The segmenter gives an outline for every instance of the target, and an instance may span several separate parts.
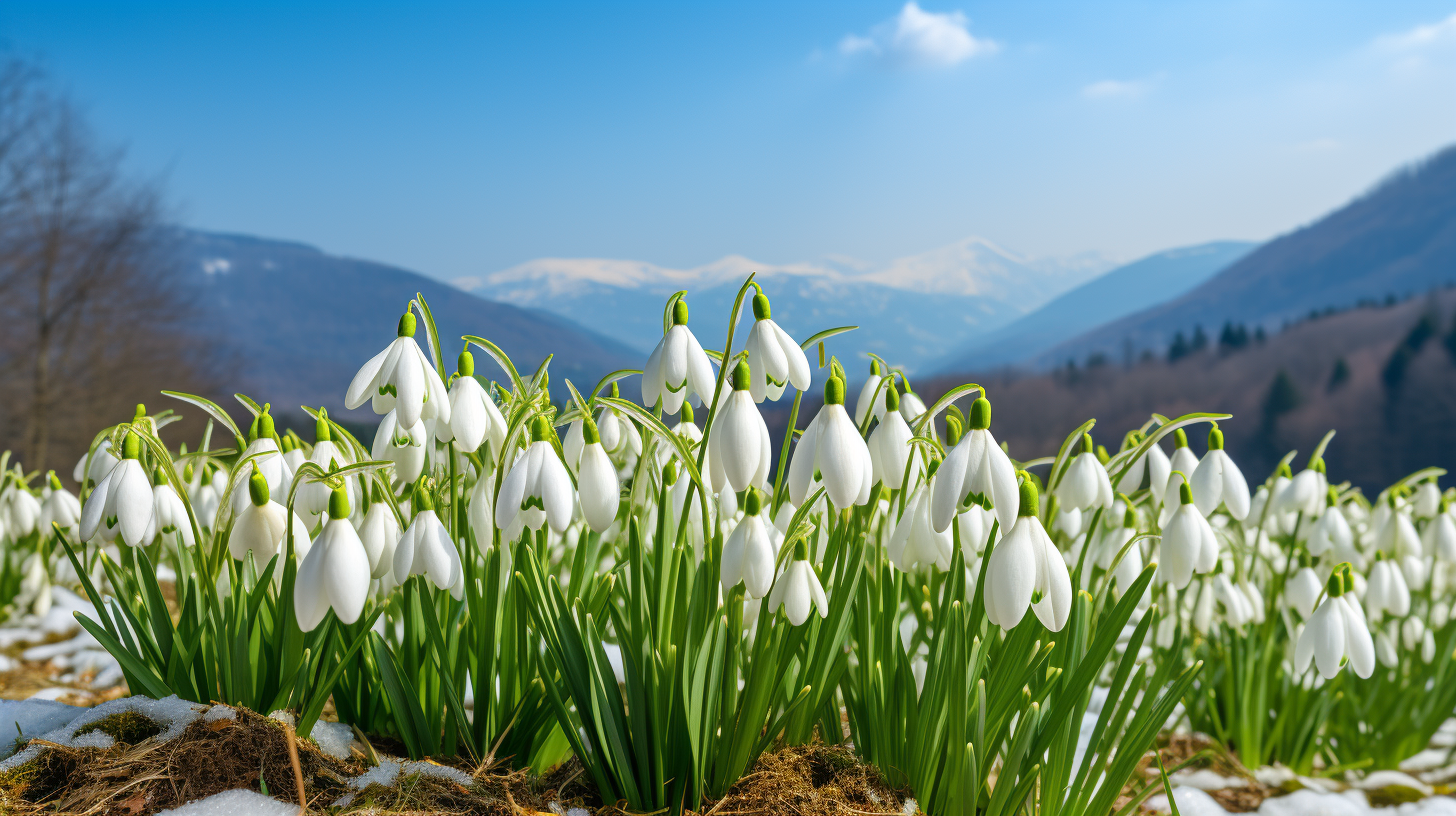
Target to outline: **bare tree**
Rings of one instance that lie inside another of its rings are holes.
[[[121,170],[121,153],[102,149],[70,101],[53,93],[42,74],[23,61],[11,59],[0,67],[0,421],[0,446],[19,449],[28,468],[58,468],[79,456],[97,429],[128,417],[131,403],[155,401],[160,387],[195,387],[198,356],[186,339],[186,288],[170,258],[169,231],[161,225],[161,196],[155,186],[129,180]]]

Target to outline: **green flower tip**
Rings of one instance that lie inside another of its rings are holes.
[[[407,311],[401,317],[398,324],[397,336],[402,337],[414,337],[416,330],[416,318],[411,311]]]
[[[1327,506],[1336,506],[1339,502],[1339,495],[1337,489],[1331,485],[1327,489]]]
[[[1281,476],[1287,478],[1292,478],[1292,470],[1286,461],[1280,464],[1276,472],[1276,476]]]
[[[695,421],[694,411],[690,403],[685,400],[680,409],[680,422],[691,424]]]
[[[926,467],[926,476],[927,480],[935,475],[941,463],[941,460],[936,459],[930,461]]]
[[[368,501],[371,503],[379,503],[383,501],[383,493],[379,483],[378,482],[374,482],[369,493]]]
[[[795,545],[794,559],[800,561],[808,561],[808,551],[806,539],[800,538]]]
[[[166,480],[164,473],[160,467],[153,468],[152,477],[152,484],[155,486],[165,484]]]
[[[1090,435],[1090,433],[1084,433],[1082,438],[1083,448],[1083,452],[1088,453],[1095,453],[1096,448],[1093,439]]]
[[[1190,484],[1185,479],[1180,486],[1179,492],[1180,498],[1180,503],[1184,505],[1193,504],[1193,498]]]
[[[1209,431],[1208,442],[1208,450],[1220,450],[1224,448],[1224,441],[1222,431],[1215,427]]]
[[[871,375],[878,376],[882,375],[882,370],[880,364],[878,360],[872,360],[871,367]]]
[[[257,438],[270,438],[277,439],[275,423],[272,417],[266,412],[267,408],[265,405],[265,412],[258,417],[257,430]]]
[[[756,320],[763,320],[771,318],[771,306],[768,297],[760,292],[752,298],[752,306],[754,315]]]
[[[1123,520],[1123,527],[1131,529],[1136,527],[1136,514],[1130,505],[1125,510]]]
[[[141,438],[134,433],[129,432],[126,436],[123,442],[123,459],[139,459],[141,451]]]
[[[1035,484],[1028,476],[1022,482],[1019,489],[1019,505],[1018,515],[1024,517],[1037,515],[1039,511],[1039,492]]]
[[[61,482],[55,474],[54,470],[50,470],[47,475],[47,479],[53,490],[59,490],[63,489]]]
[[[134,421],[139,420],[146,417],[146,412],[145,405],[141,403],[137,403],[135,408]]]
[[[331,441],[332,437],[331,425],[323,414],[316,420],[315,435],[316,443],[326,441]]]
[[[551,436],[551,429],[550,422],[542,415],[538,415],[532,420],[531,429],[531,437],[533,442],[537,442],[548,441]]]
[[[616,381],[612,381],[610,388],[610,396],[614,398],[620,398],[620,389],[618,384]]]
[[[958,443],[963,433],[961,422],[954,416],[946,416],[946,433],[948,444],[953,447]]]
[[[1345,590],[1343,574],[1338,569],[1332,573],[1327,581],[1327,589],[1330,597],[1337,598],[1343,595]]]
[[[678,476],[678,470],[676,460],[669,460],[664,467],[662,472],[663,484],[671,486],[676,483]]]
[[[345,519],[349,517],[351,509],[347,491],[343,486],[333,488],[329,502],[329,515],[331,519]]]
[[[900,402],[899,394],[892,381],[885,392],[885,403],[888,411],[898,411]]]
[[[760,492],[755,488],[750,487],[745,498],[745,503],[744,505],[746,514],[750,516],[756,516],[761,512],[762,506],[762,500]]]
[[[184,467],[183,478],[190,483],[194,476],[194,466],[190,463]]]
[[[1174,430],[1174,435],[1175,448],[1184,448],[1188,447],[1188,442],[1186,434],[1183,429],[1179,428]]]
[[[985,430],[989,428],[991,417],[991,405],[985,397],[979,397],[972,403],[968,419],[969,429],[974,430]]]
[[[461,376],[469,377],[474,375],[474,357],[468,349],[461,352],[457,360],[457,370]]]
[[[1310,465],[1310,469],[1314,470],[1319,473],[1324,474],[1327,472],[1325,463],[1322,457],[1321,457],[1314,460]]]
[[[745,391],[749,389],[750,377],[750,370],[746,361],[739,361],[733,371],[732,382],[732,386],[735,391]]]
[[[1110,455],[1104,445],[1097,445],[1096,448],[1095,453],[1100,463],[1105,466],[1110,460]]]
[[[843,405],[845,401],[845,389],[844,382],[837,376],[832,376],[825,382],[824,399],[826,405]]]
[[[269,502],[271,492],[266,479],[255,467],[249,481],[249,493],[253,505],[261,507]]]
[[[414,505],[412,509],[416,512],[421,512],[435,509],[434,497],[431,490],[427,486],[422,478],[416,487],[414,501]],[[332,498],[331,500],[331,510],[332,508]]]
[[[689,308],[684,298],[680,298],[674,303],[673,312],[673,321],[674,325],[684,325],[688,323],[689,317]]]
[[[1344,592],[1354,592],[1354,582],[1351,564],[1348,562],[1344,562],[1338,566],[1337,571],[1343,578],[1343,582]]]
[[[600,436],[598,428],[595,422],[589,418],[584,420],[583,429],[583,437],[585,444],[596,444],[600,442]]]

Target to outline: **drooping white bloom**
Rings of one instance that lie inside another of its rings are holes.
[[[385,414],[393,410],[397,413],[399,424],[410,429],[423,419],[435,419],[442,423],[450,423],[451,407],[447,391],[438,373],[414,339],[416,319],[408,310],[400,319],[396,339],[363,365],[348,387],[344,403],[348,409],[359,408],[368,398],[376,414]]]
[[[196,540],[186,506],[171,484],[167,482],[161,470],[157,469],[153,476],[153,495],[154,509],[152,526],[156,535],[178,535],[183,543],[189,546],[195,546]]]
[[[764,490],[772,462],[771,443],[766,425],[749,389],[751,376],[748,363],[740,362],[732,372],[732,392],[720,402],[721,406],[715,415],[709,440],[708,463],[711,488],[716,493],[721,492],[726,484],[736,493],[752,486]]]
[[[315,443],[308,460],[327,473],[337,468],[352,464],[352,458],[332,440],[332,429],[324,413],[316,422]],[[311,521],[315,521],[327,511],[331,500],[332,488],[321,481],[310,481],[298,486],[294,507],[303,509]],[[351,505],[362,498],[357,478],[350,475],[346,480],[345,486]]]
[[[50,534],[54,524],[69,532],[79,525],[82,511],[79,499],[64,488],[52,470],[47,476],[50,487],[49,491],[41,503],[38,523],[44,535]]]
[[[750,489],[744,503],[745,514],[724,543],[720,569],[720,583],[724,590],[730,590],[741,581],[749,598],[761,598],[769,592],[773,584],[776,550],[772,526],[765,524],[762,512],[762,496],[756,489]]]
[[[867,504],[873,482],[873,465],[868,448],[844,407],[844,383],[836,376],[831,376],[825,384],[825,404],[802,434],[794,450],[788,475],[789,497],[794,504],[801,505],[808,497],[810,484],[818,478],[823,484],[830,502],[839,508]]]
[[[797,391],[806,391],[810,387],[812,374],[805,352],[789,335],[772,320],[769,299],[760,292],[753,297],[754,324],[746,341],[747,363],[751,371],[749,390],[754,401],[760,403],[767,399],[778,400],[789,384]]]
[[[1081,510],[1112,507],[1114,496],[1108,473],[1098,457],[1090,434],[1083,434],[1083,451],[1075,456],[1068,465],[1056,489],[1057,495],[1065,507]]]
[[[882,419],[887,409],[885,391],[880,385],[883,379],[881,368],[878,361],[872,361],[870,374],[863,386],[857,400],[854,419],[855,427],[863,427],[866,422],[866,418],[872,414],[876,420]]]
[[[1241,589],[1235,586],[1226,573],[1218,572],[1213,576],[1212,587],[1213,598],[1223,607],[1225,619],[1233,627],[1240,627],[1253,621],[1255,616],[1252,605]]]
[[[1005,537],[995,546],[989,557],[984,588],[985,608],[989,622],[1006,630],[1016,627],[1030,606],[1044,626],[1051,631],[1061,631],[1070,615],[1073,591],[1066,564],[1037,517],[1039,498],[1035,487],[1029,480],[1020,485],[1018,500],[1019,516]]]
[[[1448,512],[1441,511],[1437,513],[1428,524],[1422,538],[1424,548],[1438,560],[1448,563],[1456,562],[1456,523]]]
[[[449,388],[450,417],[448,422],[437,422],[435,429],[437,439],[442,442],[455,441],[457,449],[468,452],[476,450],[488,439],[494,452],[499,453],[506,440],[507,422],[481,383],[474,376],[474,356],[467,350],[460,353],[457,363],[457,374]]]
[[[1434,478],[1423,481],[1417,488],[1413,503],[1413,513],[1420,518],[1429,518],[1433,517],[1442,510],[1442,494]]]
[[[541,510],[541,514],[526,514],[523,520],[526,527],[537,531],[546,522],[559,534],[570,524],[575,497],[570,477],[550,440],[552,433],[548,420],[542,415],[532,419],[531,432],[532,441],[525,452],[516,459],[501,486],[494,510],[496,525],[503,531],[509,530],[519,514],[532,509]]]
[[[913,425],[926,412],[927,407],[921,399],[910,387],[908,380],[904,380],[905,388],[905,393],[900,397],[899,412],[906,422]]]
[[[328,508],[329,519],[298,568],[294,586],[294,604],[300,630],[307,632],[317,627],[332,608],[341,623],[350,624],[358,620],[368,596],[371,571],[368,555],[349,518],[351,512],[347,489],[341,486],[332,490]]]
[[[393,559],[401,534],[399,522],[390,506],[384,500],[376,483],[373,498],[358,529],[359,539],[367,556],[371,578],[380,579],[390,574],[393,567]],[[489,527],[475,529],[488,531]]]
[[[155,510],[151,482],[139,460],[142,440],[130,431],[123,442],[123,456],[90,494],[82,511],[80,535],[82,541],[91,541],[99,532],[103,540],[110,541],[118,536],[129,546],[138,546],[145,543],[144,536],[152,524]]]
[[[1140,486],[1146,474],[1149,484],[1149,494],[1156,507],[1162,500],[1171,471],[1171,463],[1159,444],[1155,443],[1149,447],[1147,452],[1130,463],[1115,487],[1118,492],[1129,494],[1135,492]],[[1140,432],[1135,432],[1129,442],[1134,446],[1141,444],[1146,437]]]
[[[620,484],[616,471],[601,441],[596,424],[588,419],[585,424],[583,449],[580,455],[578,471],[578,494],[582,515],[593,530],[601,533],[613,524],[620,504]]]
[[[957,516],[962,553],[968,565],[975,561],[978,554],[983,552],[988,542],[990,530],[995,519],[991,512],[978,505],[974,505],[961,512]],[[934,492],[933,475],[932,482],[926,488],[927,495],[933,496]],[[997,527],[997,541],[1001,539],[1006,531]]]
[[[1377,552],[1377,559],[1371,568],[1364,597],[1366,611],[1372,620],[1378,619],[1381,613],[1387,613],[1395,617],[1403,617],[1409,613],[1411,601],[1408,585],[1405,577],[1396,562],[1384,558]]]
[[[262,473],[267,481],[271,495],[285,499],[294,475],[284,459],[277,438],[274,421],[268,411],[270,406],[265,405],[263,413],[255,417],[249,431],[250,440],[242,455],[241,461],[257,455],[245,464],[234,474],[235,486],[230,500],[233,514],[241,513],[249,503],[249,484],[251,473],[255,471]]]
[[[265,567],[268,561],[285,550],[290,526],[290,515],[283,505],[272,499],[265,476],[256,470],[247,480],[249,503],[237,516],[228,537],[229,552],[235,560],[243,560],[251,555],[254,567],[258,569]],[[305,556],[311,544],[307,527],[295,512],[291,520],[295,558]],[[281,576],[282,566],[277,569],[277,575]]]
[[[1175,444],[1175,450],[1170,460],[1170,477],[1172,472],[1182,473],[1185,478],[1190,478],[1200,463],[1198,458],[1190,449],[1186,434],[1182,428],[1174,429],[1173,435]]]
[[[1327,680],[1335,677],[1347,661],[1357,676],[1367,678],[1373,673],[1376,660],[1374,644],[1364,619],[1349,600],[1340,571],[1336,571],[1331,577],[1326,598],[1312,614],[1300,633],[1296,645],[1294,663],[1296,671],[1303,674],[1313,660],[1321,676]]]
[[[1110,570],[1115,585],[1120,592],[1125,591],[1137,579],[1144,567],[1141,550],[1137,544],[1127,546],[1136,534],[1136,512],[1129,506],[1124,511],[1121,525],[1106,532],[1096,545],[1096,565],[1103,570]],[[1145,595],[1146,599],[1150,600],[1150,596]]]
[[[1424,555],[1422,542],[1406,510],[1394,506],[1394,496],[1389,499],[1389,511],[1378,531],[1375,548],[1393,556],[1413,555],[1418,557]]]
[[[1311,529],[1306,546],[1312,556],[1322,556],[1333,548],[1338,553],[1351,548],[1353,544],[1353,533],[1347,520],[1338,505],[1330,501]]]
[[[892,490],[899,490],[904,484],[906,476],[906,466],[912,455],[910,443],[913,433],[903,417],[899,412],[900,399],[892,383],[887,389],[886,397],[887,411],[877,427],[871,434],[867,445],[870,453],[873,473],[872,480],[883,484]],[[916,457],[912,471],[909,475],[913,481],[921,470],[919,457]]]
[[[1233,518],[1241,521],[1247,517],[1250,509],[1250,493],[1246,480],[1237,466],[1224,450],[1222,432],[1215,427],[1209,434],[1209,449],[1190,477],[1195,504],[1205,517],[1211,514],[1221,504],[1225,506]]]
[[[103,438],[96,448],[87,455],[83,455],[77,462],[73,471],[73,480],[84,487],[87,480],[97,485],[111,470],[118,461],[112,452],[109,438]],[[89,467],[87,461],[89,456],[90,460]]]
[[[941,571],[949,569],[954,552],[954,531],[949,525],[943,532],[935,532],[931,527],[929,515],[930,493],[927,485],[920,485],[907,501],[905,511],[894,528],[886,552],[891,563],[902,572],[910,572],[918,565],[926,566],[933,565]]]
[[[967,497],[978,496],[988,500],[1002,530],[1009,531],[1018,518],[1019,496],[1015,470],[1005,452],[999,446],[989,430],[991,405],[983,396],[972,403],[968,419],[968,430],[954,445],[937,472],[935,488],[931,498],[931,521],[933,529],[942,531],[946,529]]]
[[[428,441],[428,434],[422,421],[417,422],[410,426],[401,425],[397,411],[391,409],[380,422],[371,449],[372,459],[394,462],[395,475],[402,482],[408,483],[417,480],[424,470]]]
[[[415,516],[402,535],[395,550],[393,561],[394,579],[401,584],[411,576],[423,574],[440,589],[448,589],[457,600],[463,598],[464,576],[460,556],[445,526],[436,513],[432,493],[422,485],[416,490],[414,503]]]
[[[1186,587],[1194,573],[1206,573],[1212,571],[1218,562],[1219,549],[1216,537],[1210,525],[1193,501],[1191,487],[1185,482],[1180,487],[1180,503],[1163,529],[1163,537],[1160,547],[1161,559],[1160,570],[1168,582],[1178,589]]]
[[[1312,567],[1304,565],[1290,579],[1285,588],[1285,596],[1287,601],[1299,614],[1302,618],[1307,619],[1313,611],[1324,586],[1318,575]]]
[[[774,584],[768,598],[768,610],[777,611],[781,606],[788,621],[795,626],[801,625],[808,619],[811,609],[817,609],[822,619],[828,616],[828,601],[817,573],[809,562],[806,543],[802,539],[795,544],[795,554]]]
[[[1274,497],[1270,511],[1284,515],[1302,513],[1307,520],[1320,514],[1326,502],[1328,486],[1325,476],[1323,459],[1319,459],[1291,479]]]
[[[680,298],[674,305],[673,312],[674,323],[649,356],[641,377],[643,404],[650,409],[661,399],[664,413],[675,414],[687,398],[694,397],[706,404],[712,400],[716,384],[711,361],[688,326],[688,305]]]

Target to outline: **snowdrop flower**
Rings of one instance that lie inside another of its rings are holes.
[[[297,473],[300,466],[309,459],[303,450],[291,435],[284,435],[279,440],[285,465],[290,472]]]
[[[912,455],[910,443],[913,433],[898,409],[900,400],[893,383],[888,386],[885,395],[887,410],[881,421],[869,437],[868,444],[873,472],[872,481],[882,483],[891,490],[901,490],[906,476],[906,466]],[[913,480],[919,473],[919,457],[910,475]]]
[[[1193,474],[1200,463],[1189,447],[1186,435],[1182,427],[1174,430],[1175,451],[1170,460],[1170,476],[1173,471],[1185,474]]]
[[[1314,609],[1324,585],[1313,568],[1306,563],[1291,577],[1285,588],[1285,597],[1290,606],[1294,608],[1302,618],[1308,619]]]
[[[1305,518],[1313,518],[1320,514],[1327,498],[1328,486],[1325,474],[1325,466],[1322,459],[1316,459],[1310,466],[1291,479],[1275,496],[1269,510],[1282,515],[1303,514]]]
[[[663,413],[674,414],[688,397],[695,397],[706,404],[712,401],[716,385],[711,362],[687,324],[689,315],[688,304],[680,298],[673,306],[673,325],[654,349],[645,365],[641,379],[643,404],[650,409],[661,399]]]
[[[1357,676],[1367,678],[1373,673],[1375,662],[1374,644],[1365,622],[1348,599],[1346,578],[1338,568],[1328,581],[1326,598],[1314,612],[1299,635],[1296,645],[1294,663],[1297,672],[1304,673],[1313,660],[1321,676],[1328,680],[1335,677],[1347,661]]]
[[[17,477],[11,489],[5,494],[4,509],[9,521],[9,526],[15,537],[23,537],[36,530],[42,513],[41,504]]]
[[[968,565],[975,561],[977,555],[984,551],[994,518],[990,511],[977,505],[973,505],[957,515],[962,553]],[[928,496],[934,496],[933,474],[931,483],[925,488]],[[1004,530],[997,528],[997,542],[1004,536]]]
[[[38,523],[44,534],[49,534],[53,529],[53,523],[68,531],[79,525],[82,511],[80,501],[62,486],[53,470],[46,474],[50,489],[40,507]]]
[[[988,501],[1002,530],[1009,530],[1018,520],[1019,496],[1015,471],[1006,453],[1000,448],[989,430],[992,406],[984,396],[973,401],[968,418],[968,430],[953,446],[939,469],[934,492],[931,498],[931,521],[933,529],[942,531],[946,529],[967,497],[972,496]]]
[[[267,481],[271,496],[285,496],[293,479],[293,473],[284,460],[278,443],[274,420],[269,413],[270,405],[265,403],[263,413],[254,418],[249,431],[249,442],[239,460],[258,455],[246,464],[235,474],[236,484],[231,499],[233,514],[241,513],[249,502],[249,490],[246,486],[249,482],[251,472],[261,472]]]
[[[1080,536],[1084,519],[1084,513],[1076,507],[1068,506],[1061,506],[1056,509],[1053,530],[1061,532],[1073,540],[1074,547],[1079,546],[1080,542],[1076,541]]]
[[[1448,563],[1456,562],[1456,525],[1446,507],[1444,499],[1438,503],[1439,509],[1427,526],[1422,537],[1424,548],[1441,561]]]
[[[391,409],[384,417],[377,429],[371,450],[372,459],[394,462],[396,479],[402,482],[409,483],[417,480],[424,470],[429,436],[422,421],[417,422],[410,426],[401,425],[397,410]]]
[[[917,564],[926,566],[933,565],[941,571],[949,569],[954,552],[954,531],[948,526],[943,532],[936,532],[931,528],[929,515],[930,495],[927,485],[922,485],[915,490],[906,505],[905,512],[895,526],[886,551],[890,562],[902,572],[911,572]],[[896,416],[888,412],[886,416]]]
[[[300,629],[305,632],[312,631],[321,621],[332,608],[341,623],[351,624],[358,620],[368,595],[371,570],[368,556],[358,535],[349,521],[351,511],[347,489],[341,486],[332,490],[328,505],[329,520],[299,566],[294,586],[294,604]]]
[[[903,419],[908,423],[913,424],[926,412],[927,407],[918,395],[911,389],[909,381],[902,378],[905,388],[905,392],[899,399],[899,411]]]
[[[525,452],[517,458],[501,486],[494,510],[497,527],[503,531],[509,530],[519,514],[524,514],[523,525],[537,531],[545,522],[559,534],[570,524],[575,497],[570,477],[550,440],[552,433],[549,421],[543,416],[536,416],[531,423],[531,443]],[[542,511],[534,514],[526,512],[533,509]]]
[[[1207,517],[1222,503],[1234,519],[1241,521],[1247,517],[1250,509],[1250,493],[1245,479],[1238,467],[1223,449],[1223,433],[1216,427],[1210,431],[1208,439],[1208,451],[1192,473],[1191,484],[1195,502],[1200,513]],[[1321,489],[1316,497],[1324,493]]]
[[[1389,509],[1377,535],[1375,548],[1393,556],[1413,555],[1418,557],[1424,555],[1422,542],[1411,520],[1406,512],[1395,506],[1395,498],[1392,494],[1387,500]]]
[[[159,468],[153,472],[153,497],[154,507],[153,520],[154,536],[177,534],[182,542],[189,546],[195,546],[196,541],[185,503],[165,477],[163,471]]]
[[[1240,627],[1253,621],[1255,616],[1252,605],[1242,591],[1235,585],[1221,569],[1213,576],[1212,587],[1213,597],[1223,606],[1225,618],[1231,626]]]
[[[709,438],[708,462],[711,487],[715,493],[721,492],[726,482],[735,493],[751,487],[765,488],[771,463],[771,443],[766,425],[749,389],[751,376],[748,362],[739,362],[732,373],[731,393],[724,400],[714,419],[712,432]]]
[[[1353,533],[1337,502],[1337,498],[1331,491],[1327,491],[1326,507],[1310,530],[1310,534],[1306,546],[1312,556],[1321,556],[1332,549],[1341,552],[1352,548],[1354,540]]]
[[[1206,573],[1212,571],[1218,562],[1219,546],[1211,527],[1194,502],[1190,485],[1186,481],[1180,485],[1180,504],[1165,527],[1160,547],[1162,564],[1159,571],[1166,569],[1165,579],[1177,589],[1186,587],[1194,573]]]
[[[109,438],[104,438],[95,449],[79,459],[73,471],[73,480],[84,488],[87,481],[97,484],[108,474],[118,461],[112,451]],[[90,459],[89,468],[87,463],[88,455]]]
[[[1119,592],[1125,591],[1140,575],[1144,567],[1141,551],[1139,545],[1126,546],[1136,535],[1136,513],[1130,506],[1124,510],[1121,526],[1114,528],[1103,535],[1097,548],[1096,565],[1105,571],[1111,571],[1111,576]],[[1145,594],[1145,599],[1150,600],[1150,596]]]
[[[873,482],[873,465],[868,448],[844,407],[845,385],[837,376],[831,376],[826,383],[824,405],[802,434],[795,448],[788,473],[789,497],[794,504],[801,505],[807,499],[811,482],[817,478],[822,481],[830,502],[838,508],[867,504]]]
[[[436,419],[440,423],[449,423],[451,418],[451,404],[445,387],[438,373],[415,340],[416,317],[408,310],[400,319],[396,339],[363,365],[351,382],[345,395],[345,406],[350,409],[358,408],[369,398],[376,414],[384,414],[396,410],[400,426],[411,428],[424,419]]]
[[[236,560],[243,560],[251,555],[255,568],[262,569],[270,559],[284,551],[290,526],[290,514],[283,505],[272,499],[265,475],[255,470],[247,479],[249,504],[238,514],[228,538],[229,553]],[[311,544],[307,528],[295,512],[291,519],[294,555],[298,557],[305,555]],[[281,576],[281,566],[277,572]]]
[[[458,600],[463,599],[464,577],[461,560],[447,529],[436,513],[433,494],[423,483],[416,487],[414,505],[415,515],[409,526],[402,535],[394,552],[393,563],[394,579],[401,584],[411,576],[423,574],[439,588],[449,590],[452,596]]]
[[[1405,577],[1395,562],[1384,558],[1384,553],[1376,552],[1376,560],[1367,579],[1367,586],[1364,598],[1366,610],[1371,620],[1376,620],[1383,611],[1395,617],[1403,617],[1409,613],[1411,600],[1408,586]]]
[[[1429,479],[1424,481],[1417,487],[1413,503],[1413,511],[1416,517],[1423,518],[1430,518],[1442,511],[1442,494],[1435,479]]]
[[[744,504],[745,516],[736,526],[723,545],[720,573],[721,586],[726,592],[742,582],[748,598],[761,598],[768,593],[773,583],[776,551],[770,525],[765,525],[762,514],[762,494],[756,489],[749,488]]]
[[[866,418],[872,414],[876,420],[882,420],[887,409],[885,390],[879,387],[882,380],[880,362],[872,361],[870,374],[862,388],[857,401],[854,420],[855,427],[863,427],[866,422]]]
[[[307,461],[312,462],[326,473],[352,463],[352,459],[332,440],[332,430],[327,418],[327,413],[322,411],[316,422],[314,447]],[[332,488],[320,480],[301,484],[296,492],[295,507],[301,507],[312,522],[327,511],[331,501]],[[351,504],[361,496],[357,478],[351,476],[346,479],[345,487],[351,498]]]
[[[1099,459],[1091,435],[1083,433],[1083,452],[1075,456],[1064,472],[1057,488],[1057,496],[1064,506],[1081,510],[1111,507],[1114,498],[1113,491],[1107,471]]]
[[[468,349],[460,353],[457,362],[457,373],[449,388],[450,417],[448,422],[437,422],[435,429],[437,440],[447,443],[455,440],[457,449],[466,452],[475,451],[488,439],[494,452],[500,452],[506,440],[507,422],[481,383],[474,376],[474,358]]]
[[[393,559],[401,534],[399,522],[389,504],[383,500],[379,485],[375,483],[371,501],[358,530],[359,539],[368,560],[371,579],[381,579],[390,574],[393,567]],[[481,531],[488,530],[487,526],[474,528]]]
[[[1396,637],[1391,633],[1395,631],[1396,621],[1392,620],[1386,629],[1377,629],[1374,633],[1374,642],[1376,654],[1379,663],[1389,668],[1396,668],[1399,664],[1399,655],[1396,645]]]
[[[1011,529],[990,553],[984,590],[986,614],[991,623],[1007,630],[1014,629],[1030,606],[1044,627],[1052,631],[1060,631],[1066,623],[1071,610],[1073,591],[1066,564],[1037,517],[1039,498],[1035,485],[1027,478],[1020,486],[1017,506],[1019,515]]]
[[[787,619],[794,627],[803,624],[808,618],[811,608],[817,609],[822,619],[828,615],[828,602],[819,578],[809,561],[806,541],[800,540],[795,543],[795,551],[792,559],[774,584],[768,598],[768,609],[772,612],[782,608]]]
[[[620,485],[616,471],[601,441],[597,425],[592,420],[586,420],[583,433],[584,441],[578,472],[578,496],[583,517],[594,531],[602,532],[612,525],[616,517],[620,503]],[[550,456],[554,460],[554,450]]]
[[[1153,443],[1147,452],[1133,461],[1119,480],[1115,490],[1129,495],[1138,489],[1146,476],[1149,484],[1149,494],[1154,502],[1154,506],[1161,502],[1172,468],[1169,460],[1159,444]],[[1146,436],[1140,430],[1130,434],[1129,445],[1134,448],[1145,440]]]
[[[759,291],[752,300],[755,321],[745,345],[748,356],[747,363],[751,371],[749,390],[755,402],[761,403],[766,399],[778,400],[789,383],[798,391],[807,391],[811,383],[811,369],[803,349],[771,319],[771,307],[768,297]]]
[[[89,495],[82,512],[80,535],[82,541],[90,541],[100,532],[104,541],[112,541],[119,534],[125,544],[135,547],[147,542],[142,539],[153,522],[154,506],[151,482],[140,462],[141,440],[134,432],[128,432],[123,442],[123,456]]]

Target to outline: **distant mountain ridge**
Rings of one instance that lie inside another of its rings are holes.
[[[273,402],[276,412],[298,412],[298,405],[322,406],[341,412],[344,392],[360,366],[394,339],[399,318],[415,293],[423,293],[438,326],[445,368],[451,371],[462,347],[461,334],[478,334],[498,344],[524,373],[531,373],[548,354],[554,354],[550,370],[558,383],[565,376],[587,389],[605,372],[642,365],[642,354],[556,315],[487,300],[421,274],[381,264],[333,256],[305,244],[247,236],[178,229],[173,236],[183,280],[193,283],[199,334],[212,339],[222,364],[237,366],[226,379],[258,400]],[[476,349],[477,372],[494,380],[506,377],[489,357]],[[374,421],[367,408],[355,412],[360,420]],[[416,338],[429,350],[423,327]]]
[[[1286,322],[1329,308],[1347,308],[1365,300],[1382,300],[1391,295],[1402,298],[1456,282],[1456,147],[1449,147],[1422,161],[1401,169],[1363,195],[1317,221],[1264,244],[1201,285],[1176,298],[1097,328],[1046,352],[1037,360],[1044,366],[1101,352],[1116,360],[1124,346],[1163,352],[1177,331],[1188,332],[1200,324],[1209,335],[1215,334],[1226,320],[1274,330]]]
[[[462,289],[527,308],[546,309],[645,352],[660,338],[662,305],[673,291],[688,290],[694,332],[709,347],[721,347],[733,299],[747,274],[754,271],[774,305],[774,316],[792,336],[802,338],[837,325],[861,325],[861,330],[834,340],[832,351],[848,357],[871,350],[913,371],[938,358],[957,343],[1000,327],[1114,265],[1106,258],[1092,253],[1056,259],[1028,259],[980,238],[967,239],[878,267],[844,258],[789,264],[763,264],[735,254],[693,269],[679,270],[631,260],[542,258],[494,273],[455,280]]]
[[[1240,241],[1218,241],[1160,252],[1112,270],[1058,296],[1034,312],[981,337],[937,363],[932,369],[943,372],[980,371],[1030,361],[1050,348],[1108,321],[1154,306],[1190,290],[1253,249],[1258,244]]]

